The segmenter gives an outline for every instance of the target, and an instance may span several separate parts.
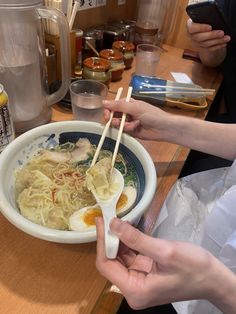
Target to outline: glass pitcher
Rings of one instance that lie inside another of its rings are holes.
[[[9,105],[15,127],[17,133],[21,133],[39,125],[49,122],[51,118],[51,105],[63,98],[67,91],[70,81],[70,56],[69,29],[66,17],[59,10],[43,7],[41,0],[0,0],[0,82],[4,87],[9,97]],[[45,47],[43,24],[44,19],[50,19],[57,23],[59,32],[61,55],[61,74],[62,80],[60,88],[54,93],[49,95],[47,83],[47,73]]]

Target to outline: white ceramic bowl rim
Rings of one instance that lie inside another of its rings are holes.
[[[34,223],[23,217],[19,212],[12,208],[12,206],[9,200],[4,193],[4,182],[2,182],[0,188],[0,209],[3,215],[14,225],[25,232],[38,238],[50,241],[64,243],[82,243],[94,241],[96,240],[96,234],[95,230],[82,232],[72,231],[64,231],[48,228]],[[35,139],[46,134],[51,134],[54,132],[58,132],[62,133],[67,132],[86,132],[90,133],[101,134],[103,130],[103,126],[98,123],[94,123],[83,121],[64,121],[62,122],[56,122],[37,127],[19,136],[4,149],[0,156],[0,179],[1,181],[6,174],[4,168],[15,154]],[[132,223],[136,221],[149,206],[156,191],[156,172],[154,164],[149,154],[146,150],[137,140],[126,134],[122,134],[123,142],[129,141],[129,146],[125,145],[132,151],[132,148],[135,148],[142,158],[142,164],[146,169],[148,176],[148,180],[146,180],[144,193],[137,206],[130,212],[121,219],[129,221]],[[112,134],[111,138],[116,138],[117,134],[117,130],[112,128]]]

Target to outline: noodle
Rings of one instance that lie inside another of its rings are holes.
[[[68,143],[58,146],[52,150],[43,150],[36,156],[32,158],[29,162],[16,172],[16,200],[22,215],[33,222],[42,225],[52,228],[63,230],[69,230],[68,220],[71,215],[76,211],[84,207],[96,205],[95,198],[87,188],[86,183],[86,171],[89,167],[96,148],[86,139],[81,139],[87,141],[88,151],[85,160],[80,160],[77,162],[71,162],[70,155],[75,153],[79,156],[79,151],[76,153],[76,144]],[[126,163],[122,156],[118,153],[117,158],[117,162],[122,164],[122,174],[127,175],[127,170]],[[112,154],[109,150],[102,150],[99,156],[99,160],[106,158],[111,158]]]

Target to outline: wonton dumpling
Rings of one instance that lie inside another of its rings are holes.
[[[114,193],[117,189],[118,187],[110,182],[111,170],[111,158],[103,158],[88,170],[86,180],[87,188],[94,193],[101,199],[106,200],[110,198]]]

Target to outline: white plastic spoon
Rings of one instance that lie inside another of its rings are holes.
[[[92,191],[93,194],[96,200],[102,211],[103,215],[105,231],[105,246],[106,254],[107,258],[113,259],[116,258],[119,246],[119,238],[110,231],[110,226],[109,226],[112,219],[112,218],[116,217],[116,205],[123,190],[124,186],[124,179],[121,173],[115,168],[113,168],[111,176],[110,181],[112,185],[117,186],[117,188],[110,198],[106,200],[100,198],[95,191]]]

